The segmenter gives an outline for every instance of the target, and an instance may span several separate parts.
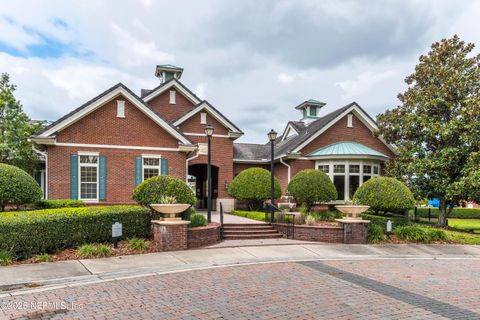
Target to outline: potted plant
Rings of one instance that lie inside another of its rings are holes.
[[[354,219],[361,220],[361,214],[368,210],[370,207],[366,205],[358,205],[354,203],[356,202],[350,201],[346,201],[344,205],[335,205],[335,208],[346,215],[345,219]]]
[[[172,196],[161,196],[159,203],[151,204],[150,205],[151,208],[162,215],[162,220],[181,220],[180,215],[192,205],[188,204],[177,203],[176,197]]]
[[[174,177],[164,175],[150,178],[146,180],[138,186],[136,187],[132,196],[135,201],[144,206],[149,207],[162,215],[162,220],[181,220],[180,215],[193,205],[195,204],[196,200],[194,193],[184,181]]]

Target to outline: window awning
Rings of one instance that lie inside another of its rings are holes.
[[[338,142],[318,149],[314,151],[307,155],[307,157],[317,158],[329,157],[329,158],[337,156],[343,158],[350,157],[359,158],[363,157],[370,158],[370,157],[379,158],[385,160],[390,159],[386,155],[371,148],[356,142],[350,142],[346,141],[344,142]]]

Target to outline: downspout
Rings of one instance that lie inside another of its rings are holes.
[[[186,182],[188,185],[188,173],[189,161],[190,161],[198,157],[199,155],[198,151],[195,155],[191,157],[186,159]]]
[[[287,183],[291,182],[290,181],[291,173],[291,166],[284,162],[282,158],[279,158],[280,162],[281,163],[286,166],[288,171],[287,176]]]

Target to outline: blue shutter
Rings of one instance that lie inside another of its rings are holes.
[[[135,160],[135,186],[137,186],[142,183],[142,158],[140,157],[136,157]]]
[[[78,155],[71,155],[70,158],[70,198],[73,199],[78,199]]]
[[[99,159],[99,200],[106,200],[106,157],[104,156],[100,156]]]
[[[161,158],[161,175],[168,175],[168,170],[169,172],[168,165],[168,159],[164,158]]]

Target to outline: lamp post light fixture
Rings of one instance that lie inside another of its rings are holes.
[[[208,145],[207,157],[208,161],[207,168],[207,219],[208,223],[211,223],[212,196],[211,167],[211,139],[213,135],[214,129],[214,127],[209,124],[205,128],[205,133],[207,137]]]
[[[275,200],[274,179],[274,141],[276,140],[277,136],[277,132],[275,132],[272,128],[271,130],[268,134],[268,138],[270,142],[271,146],[271,159],[270,163],[271,181],[270,191],[271,195],[271,214],[270,221],[274,223],[274,208]]]

